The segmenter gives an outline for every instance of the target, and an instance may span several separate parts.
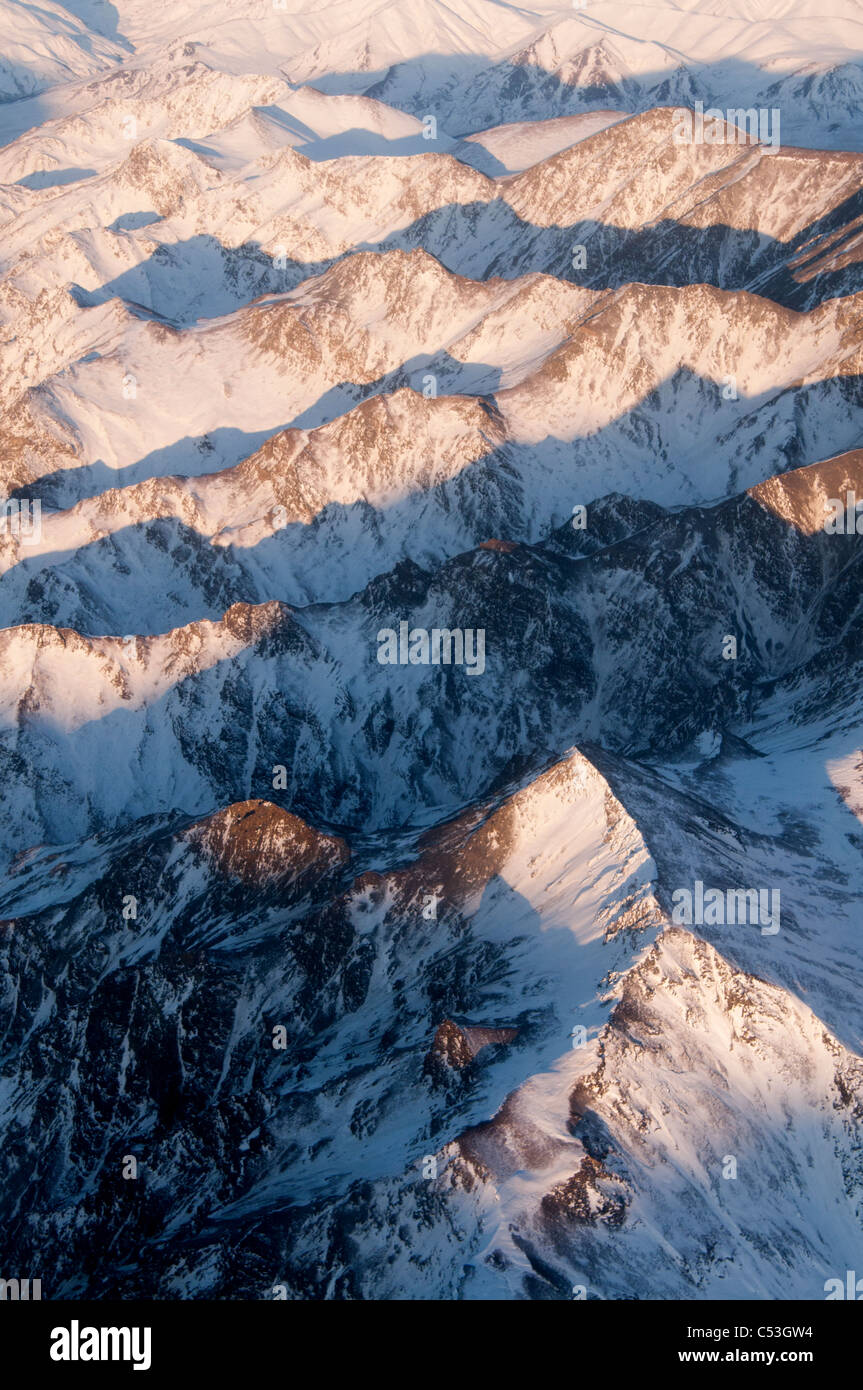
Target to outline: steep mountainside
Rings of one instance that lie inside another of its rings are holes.
[[[0,3],[7,43],[0,67],[0,1056],[0,1271],[41,1276],[45,1299],[536,1300],[816,1300],[858,1265],[863,1196],[863,956],[859,928],[863,803],[863,141],[863,21],[853,0],[687,0],[680,5],[341,0],[215,0],[215,4]],[[713,139],[691,133],[714,105]]]

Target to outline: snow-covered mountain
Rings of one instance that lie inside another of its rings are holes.
[[[863,592],[857,498],[863,503],[863,22],[852,0],[822,10],[809,0],[553,3],[220,0],[208,5],[79,0],[28,7],[0,0],[6,44],[0,70],[0,494],[0,1098],[0,1269],[41,1272],[45,1297],[272,1299],[824,1299],[826,1281],[858,1267],[863,1194],[863,954],[857,922],[863,836]],[[681,108],[718,106],[717,140],[680,140]],[[746,107],[766,108],[778,141],[744,130]]]

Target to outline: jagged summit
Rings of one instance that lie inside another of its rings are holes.
[[[820,461],[768,480],[750,490],[750,494],[756,501],[806,534],[811,535],[824,532],[827,523],[834,515],[829,504],[839,502],[845,512],[850,494],[863,501],[863,450],[853,450],[831,459]],[[847,527],[847,515],[842,524]]]
[[[224,808],[199,822],[185,833],[185,839],[200,848],[220,872],[249,886],[290,883],[305,876],[319,878],[348,861],[351,853],[343,840],[315,831],[300,818],[272,803],[261,800],[249,800]]]
[[[0,868],[0,1145],[0,1274],[41,1271],[47,1299],[234,1299],[439,1300],[816,1300],[857,1261],[863,1188],[863,979],[858,890],[863,839],[863,624],[856,497],[862,498],[863,80],[856,2],[706,0],[525,9],[488,0],[310,0],[153,4],[0,0],[0,228]],[[124,1182],[132,1154],[144,1181]]]

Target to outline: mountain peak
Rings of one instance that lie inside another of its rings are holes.
[[[302,878],[319,880],[348,862],[351,854],[345,841],[315,830],[300,818],[272,803],[261,800],[249,800],[228,806],[199,821],[185,832],[183,838],[201,849],[212,864],[225,876],[236,879],[249,886],[286,885]]]

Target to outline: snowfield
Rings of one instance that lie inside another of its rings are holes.
[[[0,494],[0,1041],[0,1269],[41,1269],[46,1297],[251,1299],[283,1285],[290,1300],[817,1300],[859,1262],[863,1188],[863,943],[859,929],[863,804],[863,595],[860,535],[824,527],[863,496],[863,15],[853,0],[682,0],[675,4],[340,0],[0,3]],[[748,922],[676,924],[672,905],[696,883],[782,900],[778,933]],[[377,660],[382,631],[482,631],[485,668]],[[679,108],[766,109],[782,116],[778,149],[726,130],[722,143],[680,143]],[[119,1167],[131,1152],[147,1175],[131,1203]]]

